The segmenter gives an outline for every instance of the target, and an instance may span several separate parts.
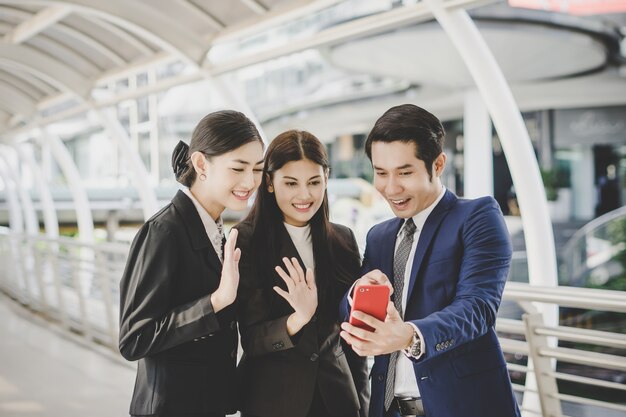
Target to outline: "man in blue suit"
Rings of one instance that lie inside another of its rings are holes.
[[[494,328],[497,313],[510,264],[511,242],[499,207],[493,198],[460,199],[443,187],[440,178],[446,163],[446,156],[442,150],[445,133],[440,121],[426,110],[410,104],[390,108],[375,124],[366,142],[366,152],[373,165],[375,187],[387,201],[397,217],[373,227],[368,234],[363,266],[364,275],[355,284],[384,284],[393,289],[384,322],[356,311],[353,315],[375,329],[370,332],[343,322],[341,335],[361,356],[374,355],[375,361],[371,373],[372,387],[369,417],[425,416],[433,417],[519,417],[519,410],[515,400],[505,362]],[[352,295],[350,290],[342,303],[343,315],[347,317]]]

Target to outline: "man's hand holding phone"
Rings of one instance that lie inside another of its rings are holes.
[[[341,323],[342,330],[340,334],[359,356],[372,356],[390,353],[407,348],[413,340],[414,328],[409,324],[404,322],[389,296],[392,290],[390,282],[382,272],[376,270],[358,280],[355,288],[352,309],[349,322]],[[373,280],[376,284],[372,285]]]

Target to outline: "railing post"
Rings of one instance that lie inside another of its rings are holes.
[[[107,255],[101,250],[96,250],[95,258],[96,262],[96,279],[98,280],[102,294],[102,300],[104,305],[107,329],[110,339],[110,345],[114,350],[117,349],[117,324],[118,326],[113,309],[110,281],[109,276],[110,272],[105,259]]]
[[[558,391],[556,380],[551,374],[552,368],[551,358],[539,355],[539,349],[549,347],[548,337],[539,335],[535,331],[536,328],[544,325],[542,313],[527,313],[523,315],[523,319],[525,326],[526,339],[528,344],[529,356],[532,359],[540,403],[543,417],[562,417],[560,401],[557,397]]]
[[[41,258],[41,256],[38,251],[38,239],[32,237],[28,239],[29,245],[29,251],[30,259],[32,259],[32,273],[34,274],[35,282],[38,287],[39,303],[39,310],[47,314],[48,312],[48,305],[45,282],[43,276],[43,268]]]
[[[59,242],[51,242],[49,246],[49,250],[47,254],[48,262],[52,271],[52,277],[56,295],[56,306],[58,309],[59,315],[62,325],[66,330],[70,330],[69,315],[66,306],[63,288],[63,283],[61,282],[62,272],[61,270],[62,266],[62,260],[58,258],[62,252]],[[66,262],[70,263],[69,260]]]
[[[81,323],[85,338],[89,340],[94,340],[89,321],[89,315],[87,309],[87,301],[85,297],[84,282],[83,278],[84,274],[83,267],[84,269],[84,263],[82,256],[83,248],[78,247],[76,248],[69,248],[70,253],[75,250],[76,254],[71,254],[71,261],[72,269],[71,273],[73,281],[74,290],[77,296],[78,305],[80,316],[79,320]]]

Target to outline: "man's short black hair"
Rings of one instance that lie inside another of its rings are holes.
[[[371,152],[372,142],[379,141],[387,143],[397,141],[415,144],[417,158],[424,161],[430,177],[432,180],[432,164],[442,151],[445,137],[445,131],[439,119],[429,112],[413,104],[403,104],[389,109],[377,120],[365,143],[365,149],[368,159],[372,159]]]

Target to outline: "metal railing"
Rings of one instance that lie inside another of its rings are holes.
[[[119,281],[122,275],[129,248],[127,244],[113,243],[85,244],[71,238],[62,237],[54,239],[11,234],[4,228],[0,228],[0,290],[29,308],[57,322],[65,329],[83,335],[86,339],[103,344],[116,351],[119,328]]]
[[[626,205],[591,221],[581,228],[569,240],[562,251],[561,260],[561,282],[569,285],[578,286],[597,285],[605,283],[615,276],[619,276],[624,273],[625,266],[618,259],[623,258],[626,251]]]
[[[585,392],[595,389],[623,393],[626,389],[626,335],[623,327],[616,332],[562,325],[546,326],[537,306],[543,304],[557,305],[562,308],[607,311],[617,315],[626,313],[626,294],[618,291],[567,287],[539,287],[517,282],[507,282],[502,303],[515,304],[519,307],[519,317],[498,319],[497,328],[501,343],[514,384],[514,389],[520,396],[531,395],[538,397],[538,407],[522,409],[525,416],[564,417],[562,404],[578,404],[595,409],[594,415],[605,415],[610,411],[626,414],[625,403],[606,401],[577,393],[569,393],[559,389],[560,384],[567,383],[585,386]],[[11,234],[8,229],[0,228],[0,290],[29,308],[56,322],[65,329],[117,352],[119,297],[118,283],[123,272],[129,245],[108,243],[85,244],[69,238],[52,239]],[[619,376],[613,381],[607,375]]]
[[[556,326],[545,325],[536,303],[557,305],[561,308],[571,308],[609,312],[619,315],[626,312],[626,292],[570,287],[538,287],[523,283],[509,282],[505,288],[503,300],[516,302],[524,311],[521,319],[498,319],[497,328],[504,352],[518,357],[522,363],[532,358],[533,369],[526,365],[508,362],[509,370],[529,376],[532,372],[538,389],[532,393],[539,396],[541,410],[522,410],[528,413],[551,417],[565,416],[561,406],[564,401],[596,408],[599,416],[606,410],[614,410],[626,414],[626,404],[598,400],[587,396],[566,394],[558,391],[559,381],[567,381],[585,386],[588,393],[590,388],[600,388],[609,390],[626,391],[626,357],[626,334],[622,333],[560,325]],[[529,393],[528,385],[514,384],[514,389],[519,392]],[[594,375],[618,376],[621,381],[612,381]],[[565,366],[563,371],[559,370],[560,365],[575,365]]]

